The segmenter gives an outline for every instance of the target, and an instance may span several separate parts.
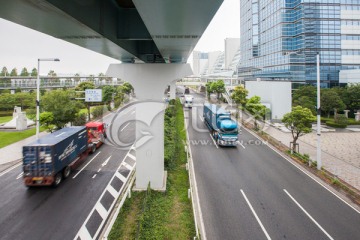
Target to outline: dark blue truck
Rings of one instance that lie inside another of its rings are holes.
[[[24,182],[26,186],[37,186],[52,185],[56,186],[59,185],[63,178],[67,178],[70,174],[73,164],[78,160],[86,156],[89,150],[89,140],[87,126],[75,126],[65,128],[43,137],[23,147],[23,162]]]
[[[203,113],[204,121],[210,131],[212,136],[216,142],[220,146],[236,146],[238,139],[238,125],[235,121],[231,119],[231,113],[220,107],[214,104],[205,103],[204,106]]]

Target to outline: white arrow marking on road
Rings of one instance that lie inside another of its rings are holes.
[[[85,165],[73,178],[73,179],[77,177],[85,168],[86,167],[99,155],[101,151],[100,151]]]
[[[106,166],[111,156],[110,156],[102,163],[102,167]]]

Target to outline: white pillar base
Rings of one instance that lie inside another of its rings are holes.
[[[166,191],[166,178],[167,174],[164,170],[164,112],[165,108],[164,97],[164,91],[168,85],[176,80],[192,74],[191,68],[189,64],[111,64],[106,74],[108,76],[120,78],[131,83],[135,91],[136,97],[139,101],[135,104],[136,108],[136,141],[135,145],[136,151],[136,180],[134,189],[139,190],[146,190],[149,185],[151,189],[162,191]]]

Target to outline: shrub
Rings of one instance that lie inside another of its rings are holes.
[[[93,118],[97,118],[102,116],[106,110],[105,111],[104,106],[97,106],[93,108],[92,107],[91,113],[93,116]]]
[[[327,121],[326,124],[328,126],[336,128],[346,128],[347,126],[347,124],[342,124],[336,123],[333,121]]]
[[[334,120],[335,123],[343,125],[347,125],[348,124],[348,120],[345,115],[346,114],[337,114]]]
[[[87,113],[81,112],[80,111],[77,115],[77,116],[73,123],[74,126],[80,126],[85,125],[87,118]]]

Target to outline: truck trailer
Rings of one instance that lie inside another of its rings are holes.
[[[67,127],[38,139],[30,144],[23,146],[23,172],[24,184],[29,187],[32,186],[50,186],[48,185],[58,186],[63,179],[69,177],[71,170],[75,169],[82,160],[84,160],[89,153],[93,153],[103,142],[105,130],[103,123],[88,123],[89,126],[79,126]]]
[[[213,104],[204,103],[204,107],[203,112],[204,121],[206,125],[210,131],[212,136],[216,142],[217,145],[222,146],[236,146],[238,139],[238,125],[235,121],[231,119],[231,114],[223,108]]]

